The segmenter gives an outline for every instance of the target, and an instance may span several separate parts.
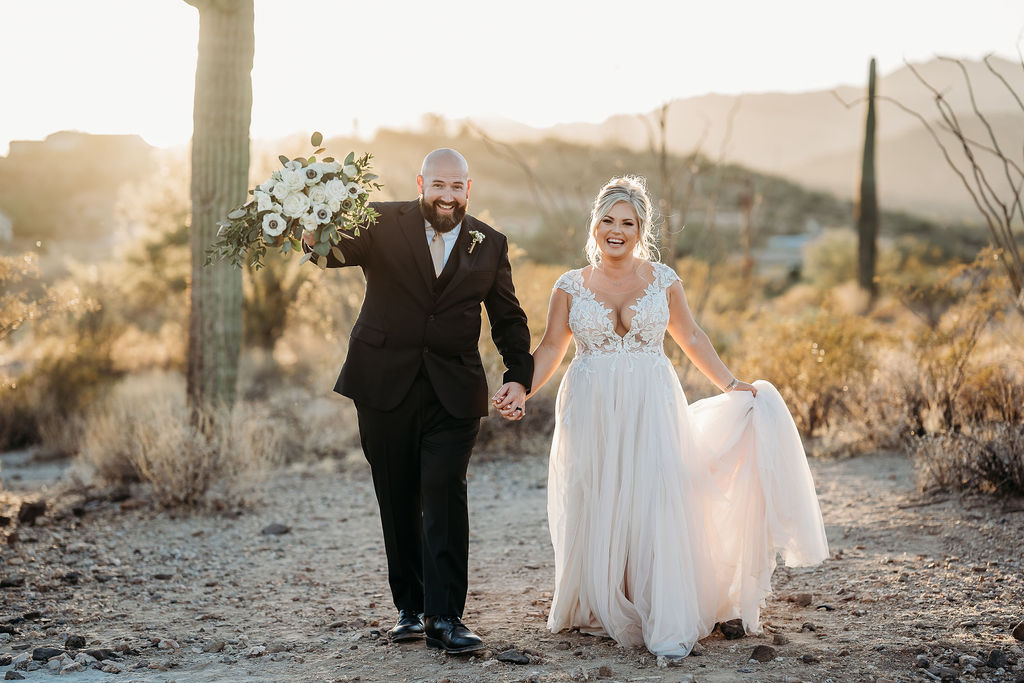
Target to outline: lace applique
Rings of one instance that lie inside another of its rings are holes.
[[[664,264],[653,263],[653,281],[629,308],[634,311],[631,328],[622,338],[615,331],[610,309],[602,304],[591,290],[584,285],[582,268],[563,273],[554,286],[565,291],[570,295],[569,325],[576,342],[576,358],[584,358],[591,355],[602,355],[624,353],[664,356],[663,342],[669,320],[668,300],[664,291],[678,279],[674,271]]]

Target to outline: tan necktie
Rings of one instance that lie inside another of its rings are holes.
[[[443,237],[440,232],[435,231],[432,239],[429,244],[429,248],[434,267],[435,277],[439,277],[443,269],[444,263],[444,252],[445,250]]]

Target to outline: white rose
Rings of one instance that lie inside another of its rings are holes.
[[[312,204],[317,204],[326,203],[327,199],[327,192],[325,186],[321,184],[311,186],[307,191],[307,194]]]
[[[303,175],[306,185],[309,186],[319,183],[322,177],[322,171],[314,165],[309,165],[301,171]]]
[[[294,160],[290,160],[284,164],[284,168],[288,170],[297,170],[302,168],[302,164],[298,161]]]
[[[263,231],[265,236],[272,237],[276,237],[282,234],[287,227],[287,223],[283,217],[276,213],[269,213],[263,216]]]
[[[277,181],[273,177],[263,182],[259,187],[262,191],[266,193],[270,193],[273,189]]]
[[[320,170],[322,174],[337,173],[340,171],[341,167],[338,162],[317,162],[311,165],[311,166]]]
[[[326,202],[328,206],[333,213],[337,213],[341,208],[341,204],[342,204],[341,200],[335,199],[330,199]]]
[[[294,192],[285,182],[278,182],[273,189],[272,194],[278,201],[284,201],[288,196]]]
[[[347,197],[348,195],[345,182],[339,179],[335,179],[327,182],[325,186],[326,196],[328,201],[340,201]]]
[[[356,182],[348,182],[345,187],[347,196],[354,199],[366,191]]]
[[[303,168],[297,170],[286,170],[282,172],[282,181],[290,190],[295,191],[303,189],[306,185],[306,180]]]
[[[333,217],[333,212],[328,205],[324,203],[312,205],[312,213],[320,224],[325,224],[330,222]]]
[[[257,190],[254,194],[254,196],[257,201],[257,211],[261,212],[264,211],[271,211],[273,206],[272,196],[268,193],[264,191]]]
[[[304,230],[311,233],[320,225],[315,215],[308,213],[302,216],[299,220],[302,225]]]
[[[358,173],[356,166],[351,164],[344,166],[343,171],[344,175],[350,178],[355,178]]]
[[[309,199],[304,193],[296,192],[288,196],[282,204],[283,213],[287,216],[296,218],[307,212],[310,207],[310,203]]]

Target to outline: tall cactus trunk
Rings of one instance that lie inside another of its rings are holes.
[[[242,334],[242,270],[220,261],[204,268],[206,250],[215,238],[217,225],[234,207],[244,203],[247,193],[252,95],[251,74],[254,52],[254,17],[253,0],[185,0],[198,9],[200,22],[194,105],[194,126],[191,157],[191,253],[192,257],[187,382],[188,399],[194,415],[216,406],[231,405],[235,399]]]
[[[860,287],[874,299],[877,293],[875,278],[877,254],[877,239],[879,228],[879,216],[875,164],[876,111],[875,107],[876,93],[876,60],[872,57],[869,68],[868,103],[859,198],[857,205],[857,228],[859,240],[858,269],[858,279]]]

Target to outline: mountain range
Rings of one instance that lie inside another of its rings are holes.
[[[866,109],[867,63],[864,86],[798,93],[754,93],[735,95],[710,94],[667,102],[667,147],[673,152],[687,154],[695,150],[711,158],[750,167],[848,198],[853,196],[859,181]],[[971,91],[978,110],[989,121],[1003,149],[1020,163],[1024,139],[1024,107],[1014,94],[1024,100],[1024,65],[993,56],[987,61],[1007,82],[997,78],[983,61],[962,61],[963,70],[954,62],[938,57],[924,64],[907,65],[878,79],[878,161],[879,197],[885,209],[911,211],[933,219],[978,219],[972,200],[944,159],[934,139],[920,120],[893,102],[916,112],[935,127],[940,117],[933,94],[914,74],[912,70],[943,95],[970,135],[987,140],[987,134],[971,103]],[[618,144],[634,149],[646,149],[659,137],[658,110],[647,112],[617,115],[599,123],[565,123],[546,128],[535,128],[503,119],[473,120],[473,124],[503,141],[539,141],[552,138],[592,145]],[[962,163],[963,153],[953,145],[950,154]],[[953,139],[947,133],[939,136],[948,147]]]

